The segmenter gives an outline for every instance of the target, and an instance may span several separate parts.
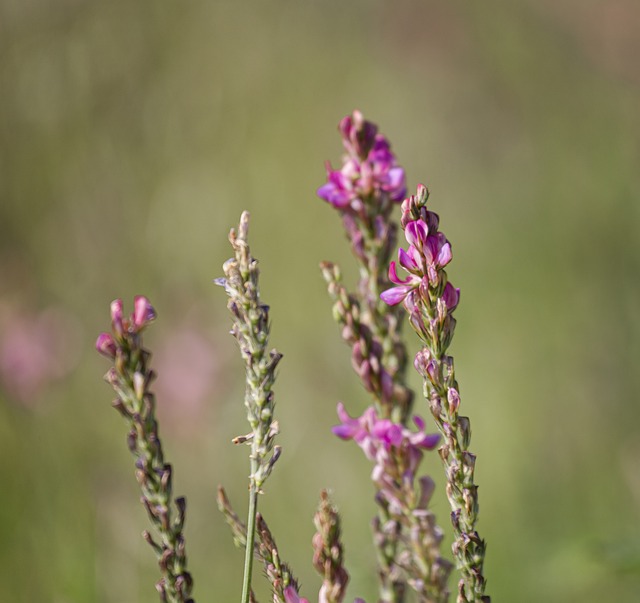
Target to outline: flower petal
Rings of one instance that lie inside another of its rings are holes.
[[[399,285],[399,286],[391,288],[381,293],[380,297],[383,301],[389,305],[396,305],[404,300],[413,287],[408,285]]]
[[[400,285],[404,285],[408,284],[411,280],[409,276],[404,279],[399,278],[397,274],[397,266],[395,261],[391,261],[388,272],[388,276],[390,281],[395,284]]]
[[[405,228],[405,236],[407,241],[412,245],[420,249],[423,247],[428,235],[427,225],[421,220],[415,220],[410,222],[409,222]]]
[[[415,255],[411,250],[416,250],[414,246],[409,246],[409,253],[404,250],[405,249],[399,248],[398,255],[399,261],[403,268],[410,272],[418,271],[418,265],[414,259]],[[406,280],[405,282],[401,284],[406,284]]]
[[[459,302],[460,294],[460,290],[456,288],[448,281],[443,291],[442,298],[449,312],[452,312],[457,306]]]

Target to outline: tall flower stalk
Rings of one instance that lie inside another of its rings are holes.
[[[341,216],[346,234],[359,267],[358,295],[352,298],[357,306],[358,322],[371,333],[362,335],[378,345],[377,362],[370,370],[379,370],[380,379],[389,381],[389,391],[383,396],[374,396],[382,416],[406,424],[410,417],[413,393],[406,385],[407,352],[400,335],[400,313],[385,306],[379,298],[380,293],[389,286],[387,268],[396,243],[397,226],[390,217],[394,207],[402,201],[406,193],[405,172],[397,163],[389,142],[378,130],[376,125],[366,120],[358,110],[340,121],[339,128],[345,150],[341,170],[334,170],[327,164],[327,183],[318,189],[317,194],[335,208]],[[344,299],[339,268],[325,261],[322,266],[325,279],[334,300]],[[345,338],[350,343],[349,339],[359,334],[349,332]]]
[[[378,515],[373,522],[374,540],[377,550],[380,586],[380,600],[384,603],[399,603],[404,600],[407,583],[417,592],[421,602],[442,602],[448,598],[447,579],[452,566],[440,556],[440,543],[443,536],[427,506],[432,485],[427,488],[427,478],[417,478],[416,470],[426,442],[421,419],[412,416],[413,393],[406,383],[407,352],[400,335],[402,310],[388,307],[379,295],[390,286],[387,269],[396,241],[397,226],[391,219],[392,210],[404,197],[406,190],[404,170],[398,165],[387,139],[379,133],[376,125],[364,119],[359,111],[340,121],[339,128],[346,153],[340,169],[335,171],[327,164],[327,183],[318,189],[318,195],[339,212],[353,252],[358,263],[360,276],[357,294],[350,294],[342,283],[340,268],[326,261],[321,266],[330,295],[334,301],[334,317],[342,329],[342,337],[352,348],[352,364],[366,390],[372,394],[373,404],[359,419],[351,419],[340,406],[339,415],[343,423],[334,430],[339,437],[356,439],[370,459],[377,461],[372,477],[377,490]],[[372,442],[379,442],[379,430],[392,435],[373,451]],[[412,417],[420,431],[410,435],[407,427]],[[359,422],[361,431],[351,433],[355,420]],[[378,462],[377,453],[386,457],[386,462]],[[372,437],[368,439],[362,435],[368,428]]]
[[[183,532],[187,502],[181,497],[175,499],[175,513],[172,507],[172,467],[165,460],[155,415],[155,397],[148,387],[155,376],[149,365],[150,352],[143,347],[142,333],[145,328],[157,315],[146,296],[135,296],[134,311],[128,318],[124,317],[122,300],[118,299],[111,303],[112,332],[99,334],[96,344],[97,350],[114,362],[114,366],[106,373],[105,378],[117,394],[114,406],[126,420],[129,426],[127,441],[130,450],[135,457],[136,477],[142,492],[141,500],[157,533],[157,538],[146,530],[143,535],[156,553],[162,577],[156,586],[162,602],[173,603],[191,603],[192,578],[188,571]]]
[[[409,248],[399,250],[398,263],[408,274],[402,278],[398,275],[396,262],[390,262],[389,277],[395,286],[382,292],[381,299],[392,306],[402,303],[409,316],[410,322],[424,345],[415,358],[415,367],[424,379],[424,393],[437,426],[445,441],[439,450],[444,466],[447,483],[446,492],[452,510],[451,517],[455,538],[452,549],[462,576],[458,586],[458,603],[487,602],[491,600],[485,593],[486,582],[483,572],[485,546],[476,529],[478,514],[478,489],[474,481],[475,455],[469,451],[471,432],[469,418],[459,414],[460,399],[458,383],[455,378],[453,358],[446,353],[454,333],[456,323],[453,313],[459,302],[459,291],[449,282],[445,268],[452,259],[451,245],[439,229],[439,216],[427,209],[428,190],[421,184],[416,194],[403,201],[401,222]]]
[[[258,261],[251,256],[248,241],[249,213],[243,211],[237,230],[231,229],[229,239],[235,255],[223,265],[224,278],[216,279],[216,283],[224,287],[229,298],[228,305],[233,321],[232,334],[236,339],[245,363],[246,375],[245,405],[251,430],[248,434],[235,438],[233,443],[247,443],[250,447],[249,504],[246,532],[245,561],[241,603],[249,603],[251,596],[251,579],[254,555],[257,517],[258,496],[282,450],[274,442],[278,429],[278,423],[274,419],[274,395],[272,389],[275,379],[275,370],[282,356],[275,350],[269,351],[269,308],[260,300]]]

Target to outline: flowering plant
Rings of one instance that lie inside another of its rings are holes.
[[[483,566],[486,545],[477,533],[478,499],[474,477],[475,457],[469,450],[471,431],[469,418],[460,415],[460,397],[452,357],[447,354],[456,323],[453,316],[461,293],[449,281],[445,269],[452,259],[451,245],[439,228],[439,216],[427,208],[428,190],[420,184],[415,195],[406,198],[406,178],[386,138],[356,110],[338,124],[346,154],[338,171],[327,165],[327,182],[316,191],[339,214],[361,274],[356,293],[344,286],[339,266],[323,261],[321,267],[343,339],[351,349],[352,366],[371,400],[358,416],[351,416],[342,402],[337,407],[339,422],[332,430],[339,439],[356,442],[373,466],[371,474],[377,511],[372,524],[378,566],[379,602],[402,603],[410,594],[421,603],[441,603],[449,600],[449,578],[455,567],[461,574],[457,587],[457,603],[488,602]],[[229,234],[234,256],[223,265],[224,277],[215,280],[225,289],[233,322],[232,333],[237,340],[246,371],[245,404],[250,431],[232,441],[250,447],[249,503],[246,523],[235,512],[222,486],[219,490],[218,505],[230,527],[236,544],[246,550],[241,603],[257,600],[251,583],[254,558],[263,564],[275,603],[307,603],[288,564],[283,562],[270,529],[258,509],[259,496],[282,451],[274,442],[280,428],[274,414],[274,384],[281,353],[269,349],[269,308],[260,298],[258,264],[248,245],[249,214],[244,211],[238,227]],[[157,586],[162,602],[191,602],[192,578],[187,571],[183,530],[186,508],[185,498],[178,498],[172,511],[171,466],[164,460],[150,385],[155,374],[149,367],[150,354],[142,345],[142,333],[156,314],[146,297],[136,296],[132,315],[125,319],[120,299],[111,304],[111,332],[100,334],[95,347],[114,363],[105,377],[118,394],[114,405],[129,423],[128,446],[136,458],[136,475],[142,491],[142,501],[157,533],[143,535],[157,553],[162,576]],[[314,519],[313,564],[323,579],[317,600],[321,603],[341,603],[345,598],[348,581],[338,513],[324,490]],[[443,465],[454,538],[452,563],[440,551],[444,533],[429,505],[437,481],[419,471],[423,456],[437,446]],[[414,413],[414,393],[407,384],[408,350],[401,333],[405,315],[422,344],[412,363],[423,379],[425,401],[438,433],[431,433],[421,415]],[[393,209],[401,203],[400,227],[409,246],[399,249],[397,262],[392,260],[398,226],[392,219]]]

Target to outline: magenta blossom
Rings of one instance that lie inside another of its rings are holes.
[[[375,460],[377,451],[381,447],[388,451],[393,447],[397,448],[408,447],[431,450],[437,445],[440,436],[436,434],[428,434],[424,433],[425,424],[423,419],[417,415],[412,418],[419,431],[413,432],[404,426],[387,419],[379,419],[374,406],[368,407],[360,418],[354,418],[350,417],[343,404],[339,403],[336,410],[342,423],[332,428],[333,433],[344,440],[353,439],[362,448],[369,460]]]
[[[405,228],[405,236],[410,248],[406,250],[399,248],[398,261],[408,274],[404,279],[400,278],[397,273],[397,265],[395,261],[391,262],[389,268],[389,280],[397,286],[382,292],[381,299],[390,305],[395,305],[405,300],[410,292],[420,287],[426,290],[430,284],[436,285],[439,281],[439,272],[452,260],[451,246],[443,233],[439,232],[430,233],[427,224],[421,220],[416,220],[408,223]],[[452,302],[457,293],[448,282],[445,289],[450,288],[447,292],[447,300]],[[451,311],[457,304],[457,300],[453,307],[447,304]]]
[[[425,423],[421,417],[415,415],[412,420],[419,431],[415,432],[400,424],[395,423],[388,419],[379,419],[374,407],[368,407],[360,418],[351,418],[342,404],[338,404],[338,414],[342,423],[332,429],[333,433],[344,440],[353,439],[361,448],[367,457],[375,463],[371,476],[378,489],[378,496],[386,500],[392,512],[402,513],[402,509],[406,507],[405,494],[401,484],[413,483],[419,465],[422,459],[424,450],[433,450],[440,440],[439,434],[428,434],[424,433]]]
[[[403,169],[397,165],[389,143],[383,135],[377,133],[377,126],[365,120],[359,111],[355,111],[352,116],[347,116],[341,121],[339,128],[347,154],[340,170],[334,170],[327,164],[327,182],[317,190],[317,195],[339,209],[350,209],[357,212],[361,210],[366,199],[374,195],[383,196],[394,202],[401,202],[406,193],[405,174]]]

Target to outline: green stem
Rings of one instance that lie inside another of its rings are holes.
[[[251,582],[254,554],[257,506],[258,491],[252,477],[249,492],[249,506],[247,522],[247,530],[243,582],[243,586],[241,603],[249,603],[251,590]],[[252,459],[252,465],[256,464]]]

